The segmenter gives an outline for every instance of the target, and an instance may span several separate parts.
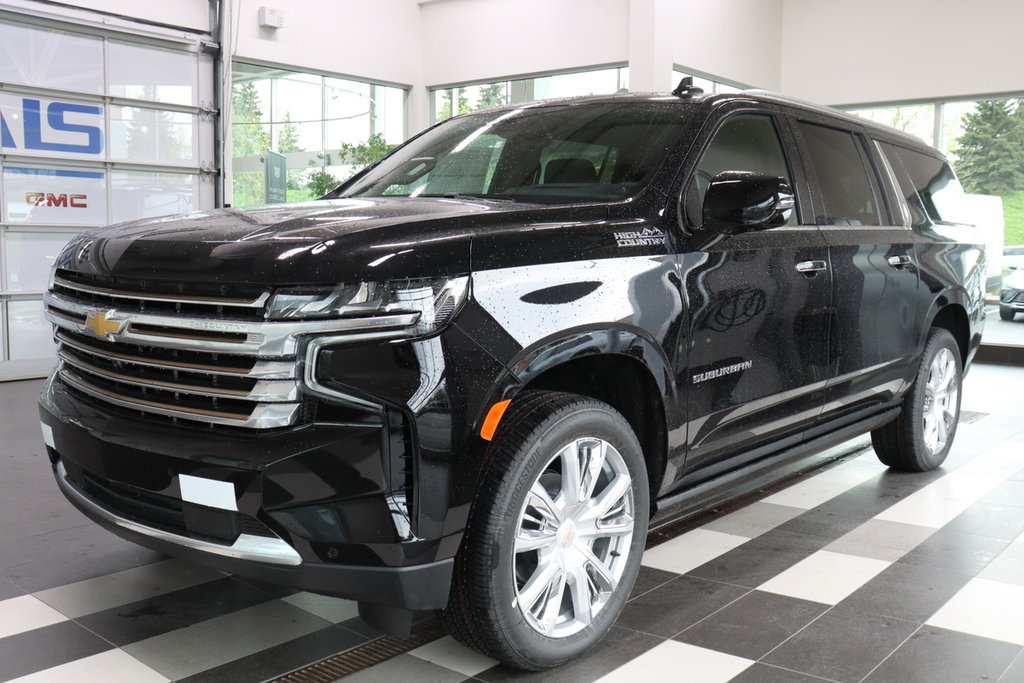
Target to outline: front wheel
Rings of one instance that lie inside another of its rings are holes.
[[[946,329],[934,328],[930,332],[915,380],[904,399],[900,414],[891,422],[871,432],[873,446],[879,459],[893,469],[920,472],[933,470],[940,466],[950,452],[960,413],[960,390],[962,378],[962,367],[959,349],[952,335]]]
[[[999,306],[999,313],[1001,320],[1006,321],[1010,321],[1014,320],[1016,314],[1015,310],[1009,307],[1005,306]]]
[[[649,493],[644,459],[636,437],[628,422],[607,404],[581,396],[549,392],[528,392],[517,398],[506,413],[488,453],[463,545],[457,558],[450,602],[441,616],[450,632],[462,642],[514,667],[537,670],[553,667],[582,654],[601,640],[621,612],[639,570],[649,515]]]

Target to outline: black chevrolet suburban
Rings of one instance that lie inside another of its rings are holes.
[[[54,266],[45,311],[54,326],[59,361],[41,396],[42,430],[60,489],[81,511],[116,534],[161,551],[242,575],[359,601],[363,618],[391,633],[407,633],[416,611],[437,610],[457,638],[511,665],[536,669],[558,665],[596,644],[616,620],[637,574],[648,528],[708,506],[826,447],[869,431],[878,457],[893,469],[923,471],[939,467],[951,448],[959,414],[961,379],[981,340],[986,265],[982,237],[957,214],[960,185],[942,155],[911,136],[827,109],[761,92],[709,96],[684,83],[671,94],[628,94],[520,104],[460,116],[428,129],[318,201],[145,220],[90,232],[68,244]]]

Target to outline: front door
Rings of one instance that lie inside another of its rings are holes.
[[[684,374],[677,379],[688,395],[687,454],[684,467],[675,473],[677,481],[701,479],[777,451],[799,440],[802,430],[815,420],[821,409],[821,392],[827,379],[828,308],[831,286],[827,247],[817,226],[802,221],[799,206],[785,226],[728,237],[712,247],[681,255],[681,271],[691,324]],[[793,185],[793,160],[784,153],[775,118],[767,113],[735,113],[723,121],[693,171],[684,192],[684,212],[691,228],[700,224],[699,210],[708,181],[721,171],[750,171],[784,177]]]

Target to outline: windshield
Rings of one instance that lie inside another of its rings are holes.
[[[496,199],[548,203],[566,203],[584,200],[619,200],[634,195],[647,183],[683,131],[683,121],[689,108],[675,102],[608,102],[550,106],[486,112],[456,118],[433,129],[404,146],[363,175],[342,186],[336,196],[351,197],[406,196],[411,197],[468,195]]]

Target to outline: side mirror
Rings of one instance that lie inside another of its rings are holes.
[[[727,236],[784,225],[789,219],[795,204],[795,196],[793,190],[783,178],[743,171],[724,171],[713,177],[707,188],[703,204],[703,224],[694,236],[699,248],[710,246]]]

